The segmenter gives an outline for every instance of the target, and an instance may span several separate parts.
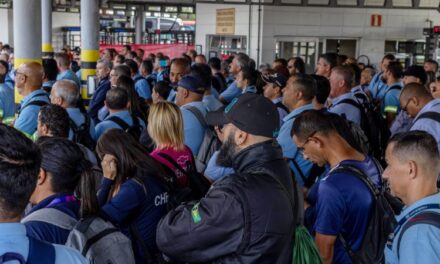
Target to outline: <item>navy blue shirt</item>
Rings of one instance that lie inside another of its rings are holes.
[[[38,221],[29,221],[24,224],[26,228],[27,235],[34,238],[51,243],[58,244],[65,244],[67,240],[69,234],[71,230],[64,229],[51,224]],[[70,194],[63,193],[55,194],[46,198],[32,208],[28,215],[29,215],[36,211],[41,209],[50,207],[58,210],[78,220],[79,218],[79,212],[80,204],[78,200],[67,202],[63,202],[51,205],[50,204],[57,198],[65,196]]]
[[[353,166],[361,170],[369,176],[376,185],[381,185],[381,179],[379,170],[371,159],[367,157],[364,161],[347,160],[343,161],[333,169],[320,181],[317,196],[317,202],[315,208],[316,212],[316,220],[312,231],[325,235],[337,236],[342,235],[353,251],[359,250],[361,246],[365,231],[368,225],[370,215],[374,205],[374,199],[370,190],[357,176],[343,173],[330,173],[339,166]],[[350,259],[339,239],[337,239],[334,248],[333,263],[351,263]]]
[[[88,113],[90,117],[91,117],[95,124],[99,123],[98,115],[98,111],[104,106],[104,103],[106,96],[107,91],[110,90],[111,86],[110,79],[107,77],[103,79],[98,83],[98,87],[95,91],[90,101],[88,109]]]
[[[157,250],[156,243],[156,228],[159,221],[167,212],[167,208],[168,194],[158,181],[152,177],[147,176],[143,178],[144,184],[137,180],[129,179],[122,184],[118,193],[108,201],[107,200],[113,181],[103,177],[98,195],[98,198],[103,216],[116,225],[120,227],[121,231],[133,241],[133,237],[129,230],[131,224],[136,226],[147,247],[153,252]],[[141,257],[142,248],[138,243],[134,250],[137,263],[142,263]]]

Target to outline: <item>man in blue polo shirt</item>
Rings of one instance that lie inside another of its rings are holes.
[[[202,101],[205,90],[201,86],[200,81],[196,76],[188,75],[182,78],[178,83],[176,97],[176,105],[179,106],[182,112],[184,128],[184,142],[192,151],[195,155],[198,153],[205,131],[205,125],[200,121],[206,122],[205,118],[207,111],[203,102]],[[199,119],[203,118],[203,120]]]
[[[423,263],[429,264],[440,263],[440,195],[436,185],[437,177],[440,173],[440,159],[439,150],[435,146],[437,142],[431,135],[423,131],[411,131],[406,133],[398,134],[391,139],[386,151],[386,160],[388,164],[383,174],[390,184],[391,192],[402,200],[405,205],[402,212],[396,218],[398,223],[385,248],[386,264],[404,264]],[[430,224],[427,220],[431,220]]]
[[[305,111],[311,110],[314,108],[312,101],[316,94],[316,83],[311,77],[307,76],[301,77],[290,77],[285,88],[283,90],[283,104],[289,109],[290,113],[283,119],[284,123],[281,127],[277,140],[282,149],[284,158],[289,159],[289,165],[294,172],[296,177],[296,181],[301,185],[303,185],[310,172],[312,165],[310,161],[305,160],[299,151],[296,144],[291,140],[291,132],[294,120],[300,114]]]
[[[386,70],[383,75],[383,79],[385,80],[387,85],[383,93],[378,99],[382,100],[381,101],[381,112],[384,117],[387,121],[389,127],[391,127],[397,115],[400,111],[400,104],[399,100],[400,94],[402,87],[401,79],[403,72],[402,65],[398,62],[390,62],[388,65]]]
[[[8,65],[5,61],[0,61],[0,118],[1,122],[6,123],[7,123],[13,120],[15,112],[14,91],[13,89],[8,86],[5,82],[5,79],[8,72]]]
[[[70,119],[75,125],[78,128],[86,124],[86,119],[89,119],[88,127],[91,138],[95,138],[95,134],[94,123],[86,114],[81,112],[77,105],[78,100],[80,95],[79,90],[76,86],[74,82],[69,80],[60,80],[55,83],[51,91],[50,98],[52,104],[58,105],[66,109]],[[69,131],[68,139],[72,140],[74,136],[74,132],[71,127]]]
[[[43,77],[43,68],[40,64],[33,62],[20,65],[16,72],[16,76],[15,81],[18,93],[24,97],[21,103],[21,106],[17,117],[14,123],[15,128],[23,132],[30,137],[34,134],[37,129],[37,123],[38,113],[42,105],[49,104],[49,97],[45,91],[41,89]]]
[[[56,60],[59,72],[58,77],[57,75],[57,80],[64,80],[66,79],[71,80],[75,82],[80,89],[81,85],[81,82],[76,75],[70,68],[70,61],[68,55],[65,53],[57,53],[55,56],[55,60]]]
[[[128,110],[128,106],[129,100],[128,95],[126,90],[121,88],[116,87],[109,90],[106,96],[105,105],[108,109],[110,114],[100,123],[95,127],[95,140],[97,141],[101,135],[105,133],[108,130],[113,128],[120,129],[124,129],[118,122],[125,123],[126,126],[131,127],[136,125],[136,122],[141,128],[145,128],[145,123],[139,118],[130,114]],[[117,121],[113,121],[116,119]]]
[[[312,110],[303,113],[294,120],[292,132],[294,141],[304,158],[322,166],[327,164],[331,168],[328,173],[319,183],[315,207],[316,217],[312,230],[315,235],[316,244],[324,263],[352,263],[349,256],[338,237],[342,236],[347,243],[354,252],[359,251],[368,226],[370,214],[375,205],[373,194],[364,182],[352,173],[334,171],[341,166],[348,167],[354,167],[370,177],[375,183],[380,185],[380,172],[373,160],[351,147],[349,143],[339,134],[334,125],[334,120],[342,118],[337,115],[316,110]]]
[[[232,75],[236,77],[241,70],[245,67],[249,67],[250,57],[243,53],[237,53],[239,54],[235,55],[230,65],[230,69],[229,70]],[[224,103],[228,103],[233,99],[242,93],[242,90],[237,87],[237,82],[235,81],[231,84],[230,84],[228,88],[220,94],[219,99]]]
[[[376,104],[380,102],[380,98],[382,98],[383,94],[386,89],[386,81],[385,83],[383,79],[383,75],[387,68],[389,63],[395,60],[395,56],[391,54],[386,54],[383,58],[380,65],[381,71],[376,73],[373,77],[369,85],[368,90],[372,99],[374,100]]]
[[[12,259],[17,261],[13,263],[34,263],[44,261],[44,263],[65,264],[83,264],[88,263],[84,257],[77,251],[61,245],[52,245],[38,240],[28,235],[25,225],[19,223],[20,219],[32,193],[36,185],[41,163],[41,153],[37,146],[34,144],[21,133],[14,129],[8,126],[0,124],[0,134],[2,138],[0,142],[0,161],[1,166],[0,175],[0,218],[0,256],[6,257],[7,252]],[[16,253],[12,256],[11,257],[11,253]]]
[[[134,81],[135,85],[135,89],[139,97],[143,98],[146,101],[150,103],[152,102],[151,91],[152,87],[150,87],[150,86],[146,79],[141,76],[139,72],[139,68],[137,64],[134,60],[126,60],[125,63],[130,69],[131,73],[131,76]]]
[[[404,87],[401,93],[400,100],[402,106],[403,106],[402,110],[408,113],[409,116],[414,119],[410,128],[411,131],[418,130],[425,131],[433,136],[437,143],[438,148],[440,148],[440,99],[434,99],[431,94],[423,85],[416,83],[410,83]],[[434,119],[436,115],[438,119]]]
[[[361,110],[360,106],[352,105],[354,104],[358,105],[357,100],[353,93],[351,91],[351,85],[353,81],[353,72],[351,68],[347,66],[338,66],[333,68],[329,79],[331,89],[329,97],[332,99],[332,104],[329,106],[328,111],[342,116],[346,119],[360,125],[361,121]]]

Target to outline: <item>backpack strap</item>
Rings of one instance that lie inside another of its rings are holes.
[[[418,224],[424,224],[431,225],[435,227],[440,229],[440,214],[436,212],[430,211],[424,211],[414,216],[407,221],[402,228],[399,234],[399,236],[397,242],[397,255],[399,260],[400,258],[400,248],[401,240],[405,231],[409,229],[411,227]]]
[[[385,92],[383,97],[382,100],[385,100],[386,95],[391,91],[394,90],[400,90],[403,88],[399,85],[394,85],[392,86]]]
[[[440,114],[439,112],[429,111],[431,112],[427,112],[423,113],[418,117],[414,120],[413,124],[415,124],[418,120],[423,119],[430,119],[435,121],[439,123],[440,123]]]
[[[75,226],[77,224],[77,220],[69,215],[58,210],[54,208],[43,208],[32,213],[28,215],[20,221],[24,224],[31,221],[38,221],[46,223],[51,224],[58,227],[63,229],[72,230]]]
[[[34,100],[36,101],[32,101],[27,104],[18,111],[18,114],[20,114],[23,110],[29,106],[37,106],[41,107],[46,105],[49,104],[48,102],[40,100]]]
[[[192,106],[188,106],[184,108],[188,110],[198,119],[198,120],[200,123],[204,128],[208,127],[206,120],[202,113],[196,107]]]
[[[163,158],[169,162],[178,170],[185,175],[189,176],[188,175],[188,172],[183,169],[172,157],[164,153],[159,152],[158,155]]]
[[[17,261],[21,264],[26,264],[26,262],[24,258],[21,254],[13,252],[7,252],[0,256],[0,264],[2,264],[6,262],[13,261]]]
[[[97,242],[106,236],[117,232],[121,232],[116,228],[109,228],[103,230],[86,241],[86,242],[81,252],[82,255],[85,256],[91,247]]]
[[[276,104],[277,108],[281,108],[282,109],[288,113],[289,113],[289,111],[287,107],[281,102],[277,102]]]
[[[363,112],[362,106],[359,103],[352,99],[348,98],[342,100],[336,104],[334,105],[344,104],[348,104],[353,106],[357,108],[362,112]]]
[[[111,121],[115,123],[125,131],[131,127],[125,122],[125,121],[120,118],[116,116],[112,116],[107,119],[107,120]]]
[[[299,173],[299,175],[301,178],[303,182],[304,183],[305,183],[307,179],[304,174],[299,165],[294,158],[288,158],[287,160],[292,162],[292,163],[296,169]]]
[[[55,247],[52,245],[46,242],[41,241],[31,237],[28,237],[29,241],[29,252],[27,262],[29,264],[50,264],[55,263],[56,257]]]

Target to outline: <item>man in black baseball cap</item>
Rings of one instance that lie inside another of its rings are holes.
[[[409,66],[405,72],[403,74],[403,81],[404,85],[415,82],[420,84],[425,85],[425,84],[427,80],[427,75],[423,67],[421,66],[415,65],[411,65],[413,66]]]
[[[172,211],[159,223],[157,230],[157,244],[161,252],[177,261],[209,263],[213,261],[233,263],[291,263],[292,252],[291,245],[295,229],[294,215],[296,214],[293,198],[294,194],[292,178],[287,164],[283,159],[282,150],[275,139],[279,126],[279,118],[274,104],[264,96],[248,93],[235,98],[223,111],[211,113],[207,116],[208,123],[219,126],[223,124],[223,132],[226,140],[221,148],[218,161],[219,165],[234,168],[235,173],[222,178],[214,183],[207,195],[195,204],[183,205]],[[251,225],[252,231],[249,236],[243,235],[247,233]]]

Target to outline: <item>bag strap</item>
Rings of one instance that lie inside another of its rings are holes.
[[[185,175],[188,176],[188,172],[183,169],[172,157],[164,153],[160,152],[159,151],[158,155],[163,158],[169,162],[178,170]]]
[[[399,85],[395,85],[391,86],[384,94],[383,99],[384,101],[386,96],[390,91],[395,90],[400,90],[403,88]]]
[[[195,107],[193,106],[185,106],[187,107],[183,107],[188,110],[197,118],[200,123],[204,128],[208,127],[206,120],[202,113]]]
[[[131,126],[134,127],[139,127],[140,125],[138,118],[134,115],[131,115],[133,125]]]
[[[26,223],[32,221],[38,221],[46,223],[51,224],[60,228],[70,230],[74,228],[77,223],[76,219],[61,211],[54,208],[42,208],[44,209],[37,210],[27,216],[21,220],[21,223]]]
[[[362,112],[364,111],[361,105],[356,101],[352,99],[348,98],[342,100],[336,104],[334,105],[344,104],[348,104],[353,106],[357,108]]]
[[[307,179],[304,174],[299,165],[294,158],[288,158],[287,160],[292,162],[292,163],[296,169],[299,173],[299,175],[301,178],[303,182],[304,183],[305,183]]]
[[[440,114],[439,112],[429,111],[431,112],[427,112],[423,113],[414,120],[413,124],[415,124],[418,120],[423,119],[429,119],[437,122],[440,123]]]
[[[0,256],[0,264],[2,264],[6,262],[13,261],[13,260],[17,261],[21,264],[26,264],[26,262],[24,258],[21,254],[13,252],[7,252]]]
[[[82,255],[86,257],[87,253],[92,246],[97,242],[106,236],[117,232],[121,232],[116,228],[109,228],[103,230],[86,241],[86,243],[83,248],[81,252]]]
[[[107,119],[107,120],[111,121],[115,123],[125,131],[131,127],[125,122],[125,121],[120,118],[116,116],[112,116]]]
[[[289,111],[287,107],[281,102],[277,102],[276,105],[277,107],[282,109],[288,113],[289,113]]]
[[[27,262],[29,264],[50,264],[55,263],[56,258],[56,254],[54,246],[50,244],[36,239],[31,237],[28,237],[29,241],[29,252]],[[44,258],[41,257],[44,256]]]
[[[407,221],[402,228],[402,229],[399,234],[399,236],[397,242],[397,255],[399,260],[400,258],[400,248],[401,240],[405,231],[409,229],[411,227],[418,224],[428,224],[440,229],[440,214],[436,212],[430,211],[424,211],[414,216]]]
[[[40,100],[34,100],[36,101],[32,101],[27,104],[19,110],[19,114],[26,108],[29,106],[37,106],[41,107],[48,104],[48,102]]]

